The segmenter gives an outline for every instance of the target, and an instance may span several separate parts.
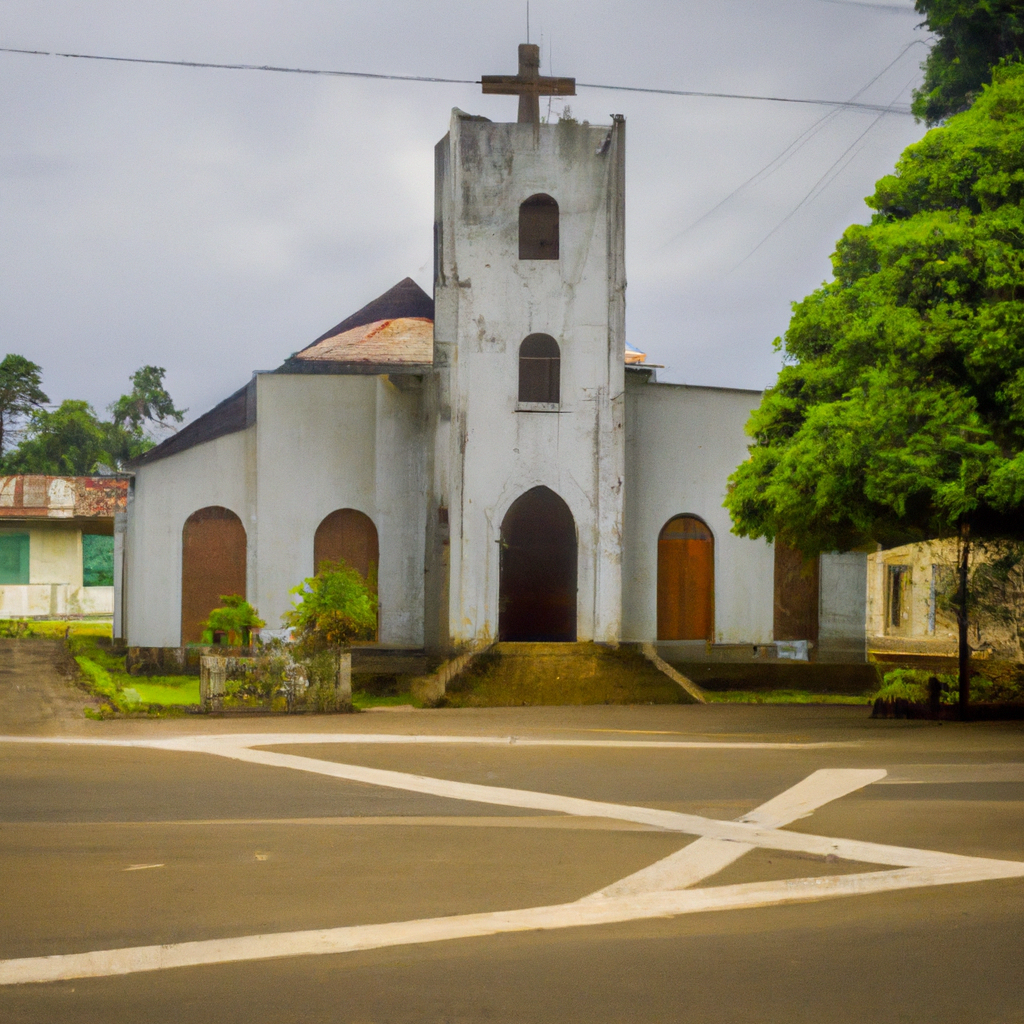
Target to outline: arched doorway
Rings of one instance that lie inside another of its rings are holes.
[[[576,637],[577,573],[577,542],[574,518],[566,503],[550,489],[539,485],[523,494],[511,505],[501,524],[499,594],[499,639],[503,641],[538,642],[547,641],[575,642]]]
[[[682,515],[673,518],[662,529],[658,542],[657,589],[657,634],[659,640],[713,640],[714,618],[714,549],[713,535],[705,523],[693,516]]]
[[[221,605],[221,597],[225,595],[246,595],[246,532],[240,518],[233,512],[218,505],[199,509],[187,518],[182,532],[181,623],[181,643],[198,642],[202,639],[202,625],[213,609]]]
[[[366,580],[375,577],[379,559],[378,534],[373,521],[365,514],[354,509],[348,508],[333,511],[321,521],[314,534],[314,573],[318,571],[322,562],[343,560],[349,567],[356,569]]]

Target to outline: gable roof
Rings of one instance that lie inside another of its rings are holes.
[[[432,363],[434,302],[411,278],[407,277],[292,356],[275,373],[375,373],[393,371],[397,366],[420,367]],[[150,463],[219,437],[243,430],[256,421],[255,384],[253,380],[173,435],[129,464],[133,468]]]

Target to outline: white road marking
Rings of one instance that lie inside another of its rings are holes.
[[[716,874],[755,848],[754,845],[702,837],[673,854],[584,898],[590,900],[625,896],[648,892],[684,889]],[[885,769],[850,770],[822,768],[786,791],[738,819],[742,822],[759,824],[777,828],[808,815],[821,806],[884,778],[886,774]]]
[[[730,909],[745,909],[912,888],[1024,875],[1024,863],[1013,872],[981,866],[965,873],[962,869],[908,869],[693,889],[562,905],[391,923],[229,938],[0,961],[0,985],[37,983],[295,956],[332,954],[516,932],[589,926]]]
[[[344,744],[424,745],[460,745],[635,749],[702,749],[800,750],[846,748],[862,746],[859,741],[788,742],[758,741],[718,741],[555,739],[509,736],[463,736],[420,734],[335,733],[306,734],[293,733],[274,733],[227,734],[143,739],[113,739],[80,737],[0,736],[0,743],[74,745],[164,749],[191,749],[190,742],[215,743],[249,747],[256,746]]]
[[[983,783],[1024,782],[1024,763],[1011,763],[988,764],[908,764],[891,767],[884,783],[892,785],[938,783],[952,784],[959,783]]]
[[[130,865],[122,870],[126,871],[126,872],[152,869],[165,867],[165,863],[156,863],[152,864],[138,864]]]
[[[0,984],[19,984],[117,975],[178,967],[352,951],[520,931],[567,928],[719,910],[758,907],[918,887],[1024,876],[1024,863],[972,857],[789,832],[778,826],[884,775],[884,771],[819,771],[738,821],[726,822],[688,814],[458,782],[251,749],[248,745],[308,744],[317,740],[303,735],[187,737],[158,741],[116,741],[105,745],[134,746],[207,753],[267,766],[291,768],[342,779],[449,798],[587,817],[606,817],[701,836],[681,853],[697,847],[704,870],[723,861],[730,845],[742,853],[756,846],[897,866],[895,870],[724,886],[615,895],[553,906],[385,924],[240,937],[0,961]],[[669,746],[665,743],[537,741],[528,745]],[[359,742],[332,735],[320,742]],[[668,880],[676,886],[684,875],[673,870]],[[17,742],[39,742],[34,738],[13,738]],[[708,744],[715,746],[756,746],[747,744]],[[481,738],[459,738],[469,743]]]

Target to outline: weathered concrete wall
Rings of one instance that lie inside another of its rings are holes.
[[[657,632],[657,547],[660,529],[675,515],[696,515],[708,525],[714,537],[715,643],[764,644],[772,639],[774,562],[772,545],[732,535],[729,514],[722,506],[729,476],[747,456],[746,422],[761,398],[760,392],[647,383],[645,375],[629,372],[626,384],[625,518],[623,552],[623,640],[654,640]]]
[[[111,616],[114,608],[114,588],[99,586],[88,587],[54,583],[50,584],[8,585],[0,586],[0,618],[43,618],[73,616]]]
[[[503,517],[514,500],[534,486],[546,485],[566,502],[575,518],[578,540],[577,634],[580,639],[617,640],[620,632],[623,445],[624,277],[624,123],[611,126],[496,124],[455,115],[449,135],[436,148],[435,376],[437,421],[433,454],[431,520],[447,509],[448,525],[432,524],[428,542],[429,615],[437,625],[439,647],[494,637],[498,631],[499,535]],[[520,343],[531,333],[549,334],[560,344],[561,400],[556,411],[536,411],[518,407],[518,356]],[[519,204],[538,192],[554,197],[560,208],[559,260],[519,260]]]
[[[317,525],[333,511],[350,507],[367,515],[378,529],[379,559],[380,642],[404,645],[422,644],[424,488],[423,484],[424,440],[417,388],[402,392],[385,378],[367,375],[257,375],[257,450],[256,525],[249,538],[255,567],[254,601],[270,627],[277,628],[293,600],[288,591],[313,573],[313,542]]]
[[[257,577],[253,539],[255,532],[255,468],[256,428],[251,428],[224,436],[138,468],[126,539],[125,634],[130,645],[142,647],[174,647],[180,644],[182,532],[185,521],[194,511],[209,506],[224,506],[239,516],[246,529],[248,546],[247,598],[255,603],[254,581]]]
[[[823,553],[820,559],[819,580],[819,645],[818,660],[840,659],[845,660],[863,658],[865,654],[868,577],[868,556],[865,552],[853,551],[844,553]]]

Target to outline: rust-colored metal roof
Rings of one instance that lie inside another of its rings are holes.
[[[124,477],[69,477],[38,475],[18,475],[14,476],[0,476],[0,519],[50,519],[113,518],[115,513],[126,511],[128,480]]]
[[[299,361],[387,365],[392,364],[431,364],[433,357],[433,320],[423,317],[402,317],[393,319],[383,319],[345,331],[319,341],[296,355],[293,359]]]

